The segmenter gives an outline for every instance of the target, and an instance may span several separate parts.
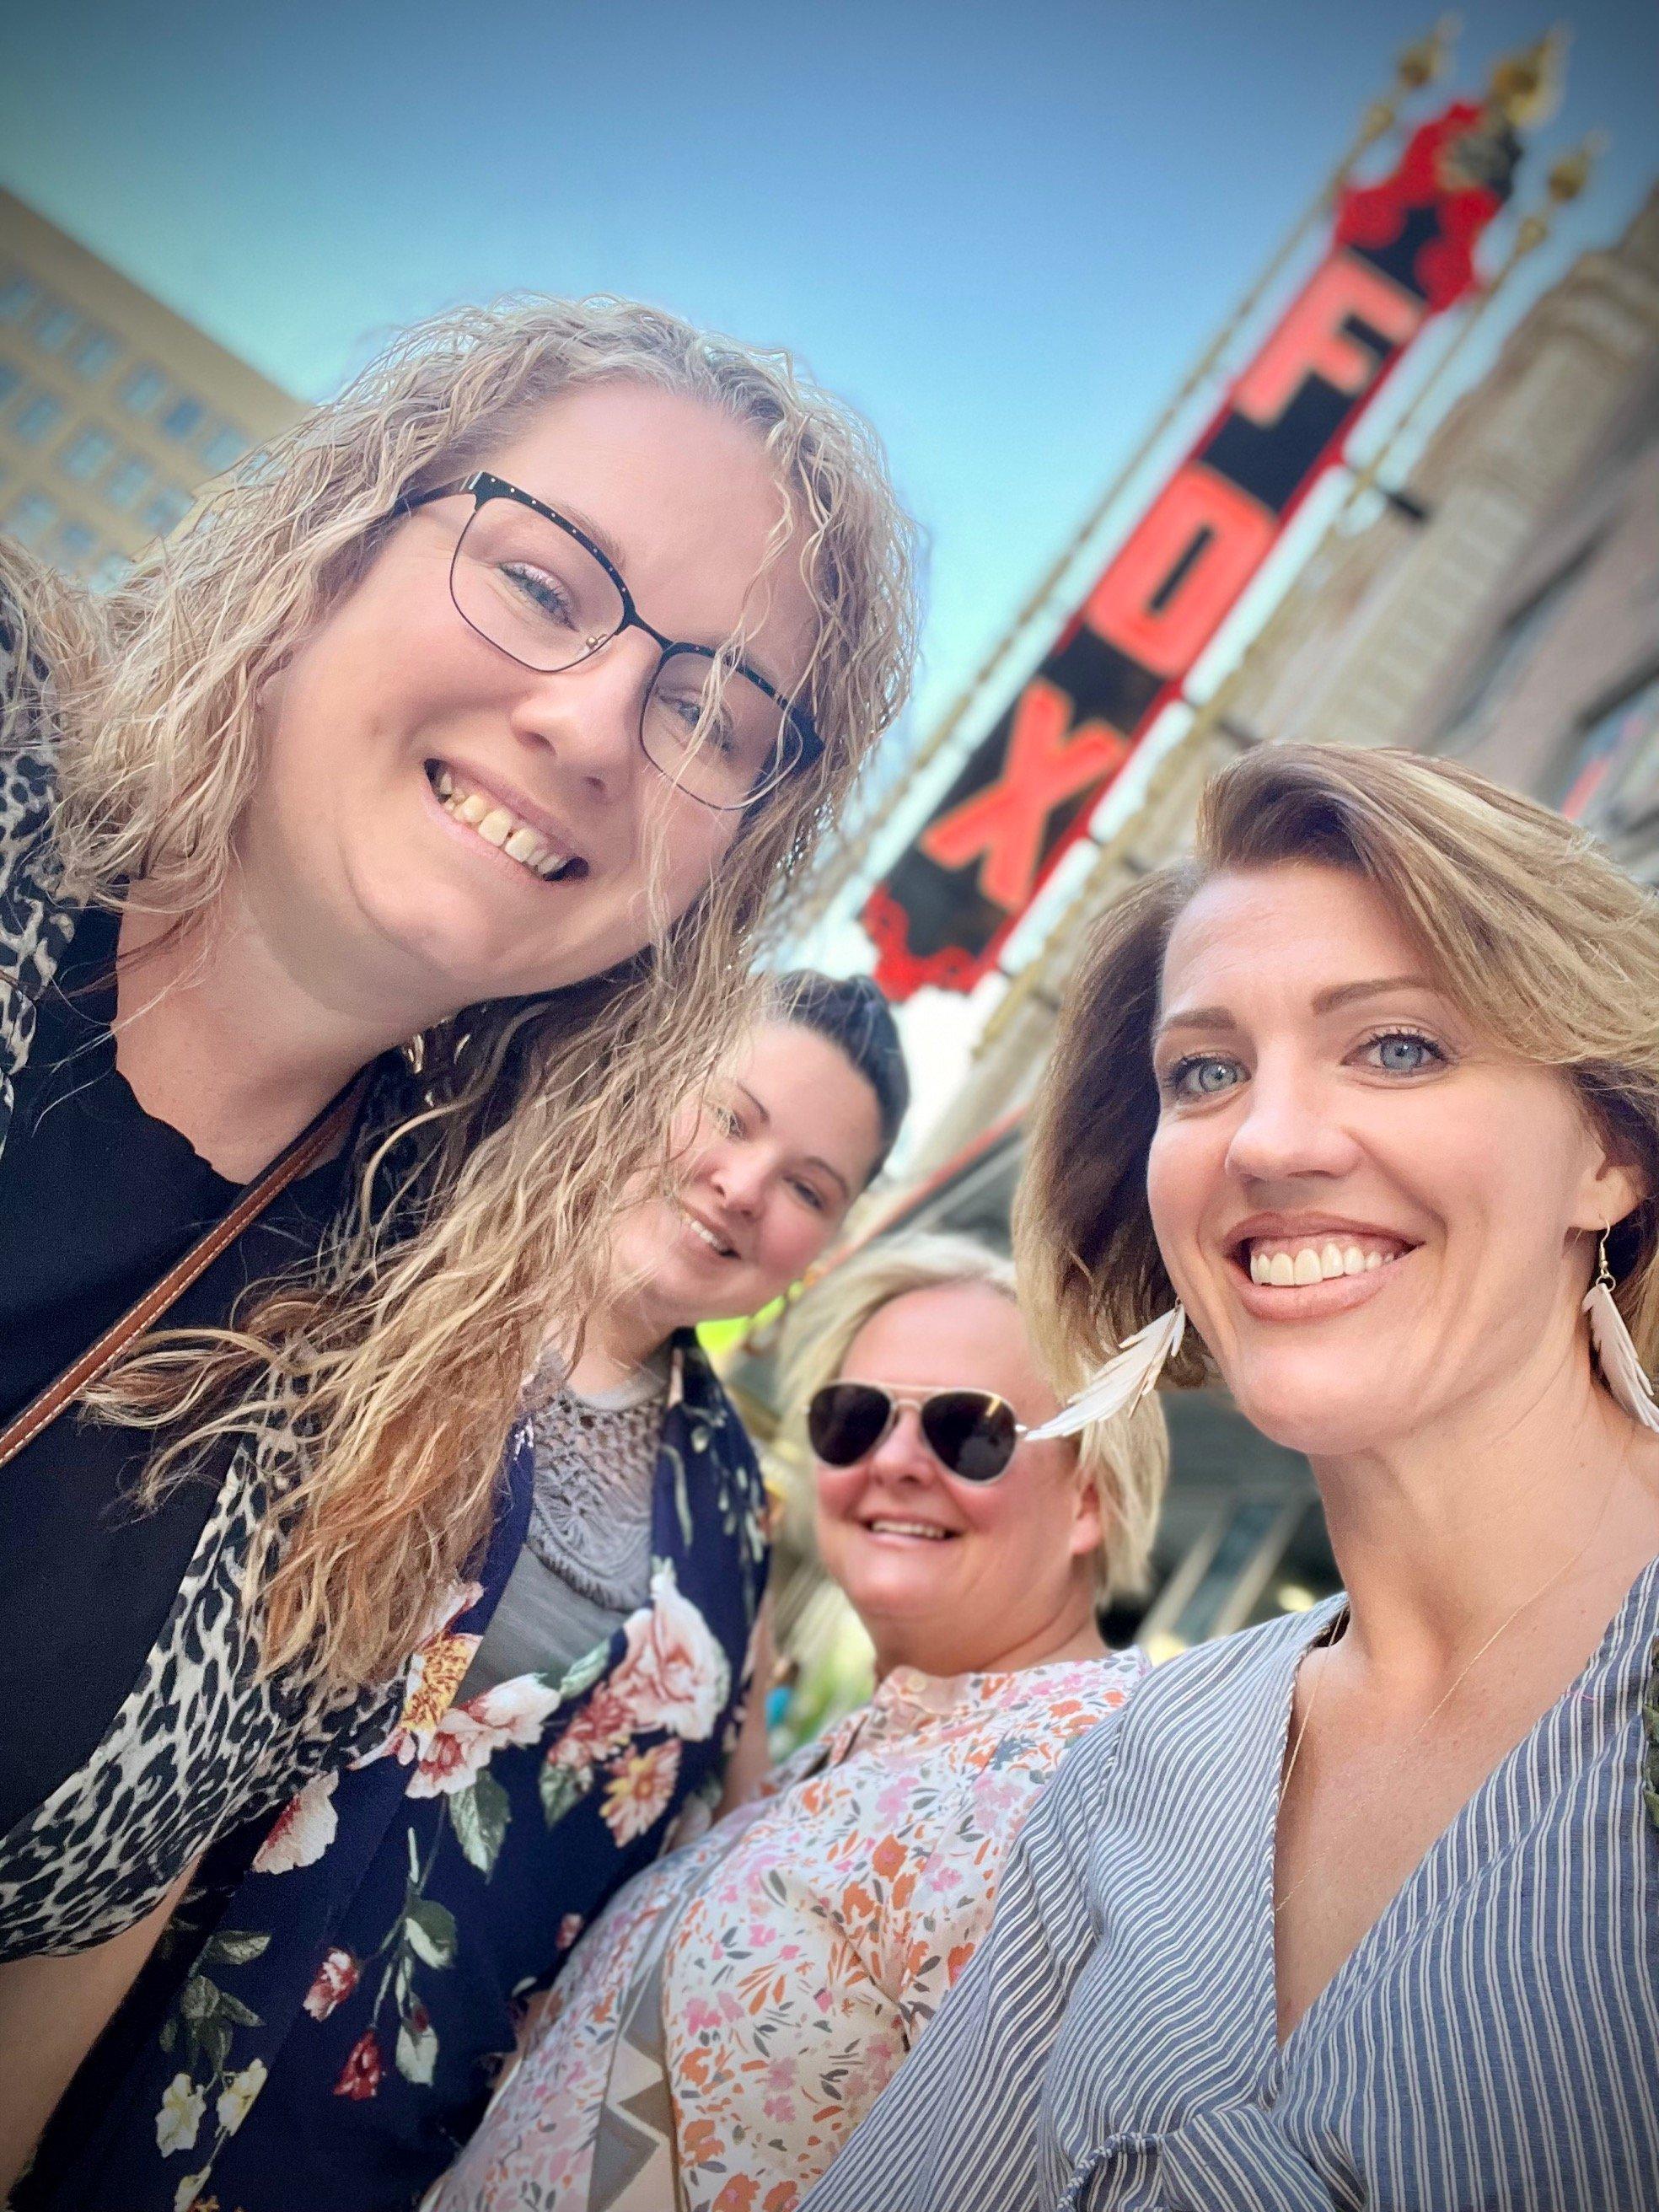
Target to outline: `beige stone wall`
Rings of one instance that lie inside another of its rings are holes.
[[[11,196],[0,191],[0,532],[20,538],[56,565],[96,577],[116,575],[126,560],[177,524],[207,482],[246,452],[291,424],[301,409],[295,399]]]

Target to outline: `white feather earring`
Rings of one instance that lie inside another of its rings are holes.
[[[1127,1339],[1122,1347],[1106,1362],[1056,1417],[1031,1432],[1032,1441],[1073,1436],[1090,1423],[1108,1420],[1138,1406],[1154,1388],[1166,1363],[1178,1351],[1186,1328],[1186,1314],[1179,1300],[1170,1310]]]
[[[1607,1259],[1607,1234],[1604,1231],[1600,1243],[1596,1276],[1582,1304],[1589,1317],[1591,1340],[1605,1384],[1615,1401],[1641,1425],[1659,1432],[1659,1405],[1656,1405],[1652,1384],[1641,1365],[1632,1339],[1613,1297],[1615,1283]]]

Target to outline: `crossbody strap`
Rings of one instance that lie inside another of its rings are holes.
[[[150,1328],[220,1255],[259,1217],[283,1190],[329,1156],[346,1135],[365,1088],[360,1078],[327,1107],[266,1169],[222,1218],[73,1362],[0,1431],[0,1467],[6,1463],[53,1422],[76,1396],[99,1378],[137,1334]]]

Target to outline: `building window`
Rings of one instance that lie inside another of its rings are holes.
[[[206,411],[199,402],[189,397],[180,397],[161,418],[161,428],[166,435],[182,442],[193,437],[204,420]]]
[[[21,372],[14,364],[0,359],[0,406],[3,405],[18,389],[22,380]]]
[[[1562,813],[1606,836],[1616,836],[1659,812],[1659,674],[1656,674],[1595,714],[1577,732],[1565,761],[1556,801]]]
[[[97,477],[112,460],[118,450],[117,441],[100,427],[89,425],[81,429],[67,444],[60,458],[60,465],[67,474],[79,481],[88,482]]]
[[[55,303],[48,303],[37,317],[33,330],[33,340],[42,350],[56,354],[64,351],[79,328],[78,318],[68,308]]]
[[[31,490],[20,495],[5,514],[4,527],[20,544],[29,546],[38,545],[58,520],[58,511],[55,502],[44,493]]]
[[[51,393],[39,392],[19,410],[13,424],[14,434],[21,442],[33,446],[42,446],[56,433],[65,419],[66,410],[62,402]]]
[[[191,495],[172,486],[165,486],[147,502],[139,518],[143,527],[158,536],[166,536],[188,513],[192,503]]]
[[[103,489],[103,496],[108,504],[123,511],[131,509],[148,488],[152,479],[152,473],[148,465],[137,459],[129,456],[114,468]]]
[[[123,403],[132,413],[143,416],[151,414],[167,390],[166,379],[153,367],[144,366],[132,371],[121,387],[120,397]]]
[[[251,450],[249,441],[240,430],[233,426],[226,425],[220,428],[208,439],[203,449],[204,460],[210,469],[216,472],[232,468]]]
[[[94,532],[83,523],[72,520],[65,522],[58,532],[54,545],[54,550],[64,564],[82,571],[89,566],[97,549],[98,540]]]
[[[111,335],[100,330],[90,330],[86,332],[70,351],[69,358],[76,373],[89,382],[104,375],[119,356],[120,347]]]
[[[0,323],[19,324],[25,320],[43,297],[40,289],[31,279],[20,274],[0,281]]]

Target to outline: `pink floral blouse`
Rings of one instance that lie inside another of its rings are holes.
[[[902,1668],[886,1677],[870,1703],[775,1771],[764,1796],[649,1869],[621,1892],[581,1943],[540,2011],[471,2146],[430,2201],[431,2212],[505,2212],[525,2204],[576,2212],[793,2212],[901,2064],[988,1927],[1000,1869],[1020,1826],[1069,1743],[1124,1702],[1146,1666],[1133,1650],[1105,1659],[941,1680]]]

